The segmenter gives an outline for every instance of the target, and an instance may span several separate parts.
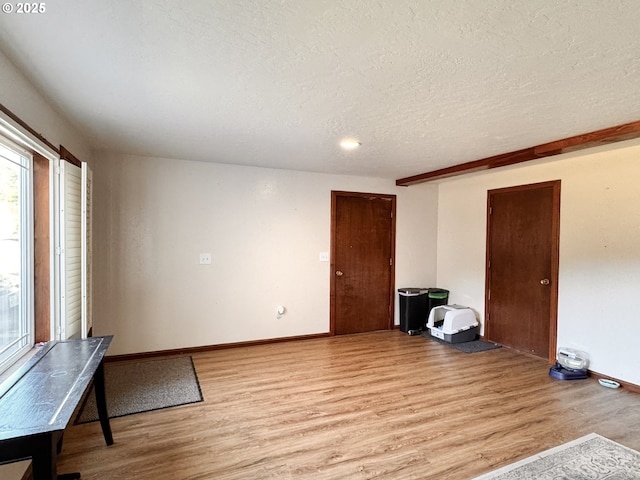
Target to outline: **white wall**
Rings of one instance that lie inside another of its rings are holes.
[[[80,159],[91,162],[94,170],[94,334],[116,334],[109,354],[129,353],[327,332],[329,328],[329,265],[318,261],[318,252],[330,250],[330,190],[346,190],[397,194],[396,286],[427,286],[435,283],[435,263],[437,186],[399,188],[389,181],[353,177],[321,175],[170,160],[100,155],[92,162],[90,146],[80,132],[57,112],[51,101],[43,97],[0,50],[0,102],[57,147],[61,143]],[[199,252],[212,252],[213,264],[207,267],[198,265]],[[283,303],[289,311],[280,321],[275,318],[275,306]]]
[[[581,348],[590,354],[590,368],[594,371],[640,385],[640,356],[637,345],[640,334],[639,292],[640,282],[640,148],[636,142],[626,142],[614,150],[594,149],[585,154],[563,155],[559,160],[443,181],[439,186],[437,279],[440,286],[451,289],[451,302],[473,307],[483,323],[484,307],[486,232],[486,199],[488,189],[561,179],[561,196],[558,335],[558,346]]]
[[[398,195],[397,210],[396,286],[431,285],[435,280],[435,266],[437,185],[402,188],[387,180],[318,174],[100,153],[94,165],[94,327],[97,334],[115,334],[110,355],[247,341],[329,332],[329,263],[319,263],[318,253],[330,251],[330,211],[331,189],[394,194]],[[200,252],[212,253],[212,265],[198,265]],[[280,319],[276,318],[276,305],[284,305],[288,312]]]
[[[81,160],[91,162],[91,148],[79,131],[55,110],[50,101],[42,96],[39,92],[14,65],[0,49],[0,102],[34,130],[42,135],[57,148],[62,144],[74,155]]]

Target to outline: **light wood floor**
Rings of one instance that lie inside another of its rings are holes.
[[[304,478],[315,479],[467,479],[592,432],[595,432],[640,451],[640,394],[602,388],[595,380],[561,381],[550,379],[546,361],[505,349],[467,355],[424,338],[391,331],[214,351],[193,355],[205,402],[111,420],[116,444],[106,448],[97,423],[69,427],[59,463],[59,472],[81,471],[83,480],[128,479],[144,480]]]

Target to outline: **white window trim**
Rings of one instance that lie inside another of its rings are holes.
[[[26,307],[26,321],[28,325],[29,334],[25,345],[5,359],[0,365],[0,373],[4,372],[10,368],[33,348],[35,332],[34,313],[34,263],[33,259],[34,251],[33,238],[34,234],[33,185],[33,155],[21,145],[8,138],[4,135],[0,135],[3,144],[20,155],[28,161],[26,168],[28,175],[28,182],[20,187],[25,188],[26,198],[26,205],[20,207],[21,215],[20,225],[21,231],[21,237],[27,243],[27,253],[24,257],[21,250],[21,271],[26,272],[27,278],[21,285],[26,285],[26,289],[22,287],[20,293],[21,301]]]
[[[57,161],[59,157],[57,152],[40,140],[36,138],[24,128],[3,112],[0,111],[0,133],[17,144],[22,146],[22,148],[33,150],[51,161]]]

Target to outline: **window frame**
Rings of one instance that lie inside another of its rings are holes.
[[[23,344],[16,350],[8,354],[4,358],[0,357],[0,373],[4,372],[30,351],[34,347],[35,331],[34,300],[34,226],[33,221],[34,215],[33,204],[33,157],[32,153],[4,136],[0,134],[0,144],[8,150],[21,157],[21,161],[19,167],[23,169],[20,175],[20,230],[19,234],[20,250],[20,324],[25,330],[18,340]],[[6,160],[10,162],[17,163],[10,159]]]
[[[39,207],[35,202],[36,193],[35,188],[36,165],[35,157],[42,161],[41,166],[45,165],[42,175],[49,176],[50,167],[59,159],[59,152],[47,141],[0,104],[0,136],[18,148],[19,151],[26,151],[31,155],[30,171],[31,179],[29,183],[30,187],[31,216],[29,237],[30,241],[29,259],[31,264],[28,283],[29,287],[29,300],[33,324],[32,331],[32,340],[29,346],[24,349],[21,356],[12,356],[13,363],[4,365],[4,370],[0,370],[0,383],[13,368],[32,353],[35,342],[43,342],[53,340],[52,316],[50,306],[54,301],[53,292],[48,289],[44,294],[49,298],[49,302],[40,302],[43,308],[38,311],[36,286],[44,284],[51,284],[53,260],[53,237],[44,240],[50,247],[44,250],[44,254],[35,250],[36,220],[37,214],[44,215],[48,220],[48,227],[52,227],[49,211],[38,212]],[[47,198],[45,210],[48,210],[53,189],[51,177],[49,177],[47,192],[39,192]],[[38,262],[44,262],[51,267],[45,269],[44,277],[37,281],[36,272]]]

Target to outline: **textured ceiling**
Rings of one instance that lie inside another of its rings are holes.
[[[399,178],[640,119],[640,0],[297,0],[69,0],[46,3],[45,14],[0,14],[0,47],[53,104],[83,132],[94,148],[124,153],[320,172]],[[346,136],[358,138],[363,147],[350,153],[339,150],[338,141]]]

